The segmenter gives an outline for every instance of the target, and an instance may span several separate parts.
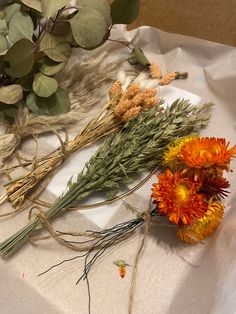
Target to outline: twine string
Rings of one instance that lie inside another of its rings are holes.
[[[132,314],[133,309],[136,286],[138,274],[138,264],[142,253],[144,249],[148,234],[149,230],[149,225],[151,218],[149,211],[145,212],[144,212],[140,215],[141,217],[144,221],[145,225],[145,229],[144,234],[143,236],[134,261],[133,271],[132,275],[130,291],[129,305],[128,312],[130,314]]]

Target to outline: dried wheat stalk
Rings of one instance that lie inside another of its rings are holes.
[[[116,81],[112,86],[109,92],[110,100],[102,112],[98,116],[91,120],[82,132],[79,132],[77,136],[72,140],[64,144],[53,152],[37,161],[32,171],[25,176],[13,181],[6,185],[7,196],[1,200],[9,200],[17,210],[21,209],[24,202],[37,188],[42,179],[55,172],[69,156],[76,151],[97,141],[103,137],[116,131],[121,128],[123,124],[138,114],[143,109],[151,109],[157,102],[157,89],[141,89],[139,84],[134,83],[129,86],[126,91],[123,91],[120,81]]]

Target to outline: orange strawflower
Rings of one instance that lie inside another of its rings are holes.
[[[178,169],[182,162],[179,157],[179,153],[180,153],[182,147],[187,143],[198,137],[195,135],[191,135],[176,140],[170,143],[166,148],[163,155],[163,164],[165,167],[169,167],[172,169]]]
[[[197,169],[211,170],[212,173],[217,174],[222,174],[223,170],[229,171],[229,167],[230,163],[232,157],[235,157],[236,153],[236,145],[229,149],[229,142],[227,143],[225,139],[221,138],[216,138],[195,138],[183,145],[179,154],[180,159],[189,167]]]
[[[230,187],[230,185],[229,183],[224,177],[220,176],[214,177],[216,176],[206,176],[203,183],[202,192],[210,197],[215,196],[226,197],[229,192],[226,189]]]
[[[208,236],[212,234],[217,228],[219,225],[224,214],[224,207],[222,203],[214,201],[209,203],[207,210],[202,218],[196,219],[196,221],[192,224],[193,225],[180,227],[178,231],[177,230],[177,235],[181,240],[186,242],[189,243],[195,243],[203,240]]]
[[[207,209],[206,196],[199,192],[202,185],[201,181],[193,181],[186,177],[185,177],[179,172],[172,173],[168,168],[166,171],[158,176],[159,182],[153,185],[152,191],[153,191],[152,197],[156,200],[153,202],[157,204],[157,209],[161,215],[167,215],[170,222],[177,224],[191,225],[196,218],[201,218],[204,214]]]

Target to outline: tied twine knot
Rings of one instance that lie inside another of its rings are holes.
[[[150,222],[151,218],[151,214],[148,212],[144,212],[140,214],[140,218],[143,219],[144,222],[146,223]]]
[[[35,206],[30,209],[28,217],[29,221],[32,222],[32,220],[39,219],[41,223],[41,224],[49,233],[49,235],[45,236],[38,236],[30,237],[29,239],[31,243],[31,244],[35,244],[36,242],[53,238],[62,245],[66,247],[75,251],[79,251],[82,252],[91,249],[91,245],[90,244],[81,246],[74,245],[68,241],[63,238],[64,235],[68,235],[68,234],[76,236],[76,235],[83,236],[88,236],[87,232],[74,233],[67,233],[56,231],[55,230],[52,225],[49,221],[44,211],[38,206]],[[89,237],[95,237],[94,233],[90,233]]]

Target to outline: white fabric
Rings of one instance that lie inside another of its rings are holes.
[[[177,240],[174,231],[169,228],[152,226],[145,249],[140,259],[135,297],[134,314],[236,314],[236,287],[235,283],[236,265],[236,182],[235,172],[228,175],[231,185],[231,193],[226,203],[228,212],[218,231],[202,244],[192,246],[184,244]],[[161,91],[173,99],[180,93],[197,102],[200,98],[206,102],[213,101],[215,105],[211,121],[201,135],[223,137],[236,144],[236,108],[235,104],[236,94],[236,48],[226,46],[188,37],[166,33],[150,27],[143,27],[128,33],[122,26],[113,31],[111,37],[116,39],[131,40],[145,51],[150,60],[159,64],[164,71],[189,71],[189,79],[176,81]],[[0,311],[4,314],[42,314],[88,314],[88,300],[86,284],[82,282],[79,286],[74,286],[82,271],[83,263],[82,259],[64,265],[39,278],[37,274],[63,259],[77,255],[51,240],[33,246],[27,245],[9,260],[0,262]],[[105,254],[95,266],[90,275],[90,283],[92,300],[91,307],[93,314],[127,314],[132,266],[128,269],[125,279],[120,279],[117,269],[112,262],[116,260],[123,259],[132,265],[139,246],[142,233],[141,229],[136,236]],[[91,211],[84,215],[77,211],[59,218],[54,224],[58,230],[79,231],[98,228],[109,222],[109,226],[128,219],[132,216],[120,202],[99,213],[99,208],[93,217]],[[88,159],[87,152],[83,152],[72,158],[50,185],[46,196],[51,201],[64,189],[70,171],[78,171],[82,164],[82,160]],[[1,221],[0,240],[4,239],[26,224],[27,219],[27,211],[12,218]],[[146,186],[125,200],[143,210],[148,205],[151,181]],[[105,48],[111,52],[110,57],[114,59],[127,56],[127,48],[115,43],[106,43]],[[232,169],[236,169],[235,159],[232,163]],[[189,93],[184,94],[183,89]],[[111,211],[108,216],[107,210]]]

